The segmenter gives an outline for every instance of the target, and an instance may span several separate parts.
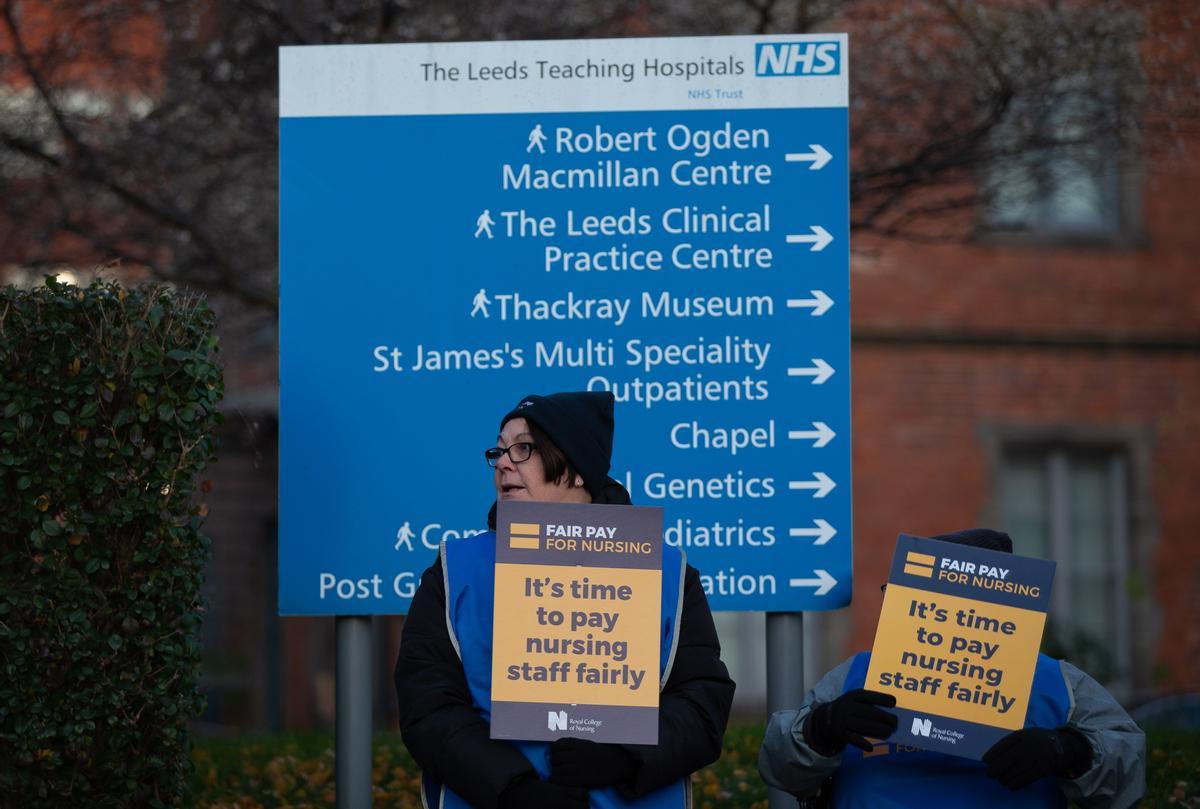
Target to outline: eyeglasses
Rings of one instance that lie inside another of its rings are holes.
[[[513,464],[518,464],[528,460],[536,446],[533,442],[516,442],[505,448],[495,447],[485,450],[484,455],[488,465],[494,468],[506,453]]]

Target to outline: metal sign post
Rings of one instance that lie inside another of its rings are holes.
[[[767,704],[768,714],[778,711],[799,706],[805,694],[803,655],[803,615],[799,613],[768,613],[766,617],[767,647]],[[769,809],[796,809],[796,799],[788,793],[772,788],[768,788]]]
[[[370,616],[341,616],[336,619],[337,666],[336,671],[336,809],[370,809],[372,802],[372,724]]]

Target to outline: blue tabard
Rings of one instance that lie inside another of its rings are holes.
[[[1018,791],[1012,791],[986,775],[986,767],[981,761],[889,743],[868,755],[853,745],[846,746],[840,765],[833,778],[832,805],[838,809],[886,809],[890,807],[932,807],[969,806],[973,809],[1034,809],[1067,807],[1067,802],[1054,777],[1046,777]],[[1057,728],[1067,723],[1071,706],[1071,700],[1059,661],[1039,654],[1024,727]],[[865,651],[856,656],[847,675],[843,692],[864,687],[871,654]]]
[[[442,542],[440,552],[446,591],[447,626],[464,669],[472,699],[472,706],[486,722],[490,719],[495,550],[496,535],[493,531],[482,534]],[[677,626],[682,611],[685,558],[678,548],[664,544],[661,613],[662,637],[660,657],[660,692],[668,679],[677,642]],[[590,790],[589,797],[590,809],[680,809],[691,806],[690,779],[686,777],[636,800],[625,800],[612,788]],[[469,809],[469,804],[454,792],[423,774],[422,801],[428,809]],[[543,779],[549,776],[548,742],[510,742],[521,751]]]

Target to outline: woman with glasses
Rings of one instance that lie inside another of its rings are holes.
[[[718,639],[697,571],[686,564],[679,549],[664,545],[662,631],[665,654],[660,673],[659,743],[654,746],[602,744],[579,739],[561,739],[552,743],[506,741],[489,739],[492,603],[495,556],[495,504],[488,515],[488,533],[442,543],[437,561],[424,573],[405,624],[395,675],[403,740],[423,772],[423,798],[427,806],[532,809],[634,807],[649,809],[681,809],[690,804],[690,774],[718,758],[735,687],[720,656]],[[582,503],[630,504],[629,492],[609,475],[613,433],[613,394],[578,392],[526,397],[502,419],[495,445],[482,453],[492,470],[496,499]]]

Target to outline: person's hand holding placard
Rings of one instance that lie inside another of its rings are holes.
[[[598,743],[583,739],[562,738],[555,741],[550,746],[551,781],[568,786],[586,787],[590,789],[607,787],[624,781],[635,774],[638,764],[634,756],[619,745]]]
[[[1075,778],[1088,770],[1092,764],[1093,750],[1087,740],[1076,730],[1069,728],[1054,729],[1031,727],[1013,732],[1001,739],[981,759],[988,767],[987,774],[1012,790],[1020,789],[1044,777]]]
[[[893,695],[865,689],[855,689],[828,703],[822,703],[808,716],[803,729],[806,741],[816,750],[826,756],[838,755],[849,743],[869,753],[873,746],[868,738],[885,738],[895,731],[897,724],[897,716],[884,710],[896,706],[896,699]]]

